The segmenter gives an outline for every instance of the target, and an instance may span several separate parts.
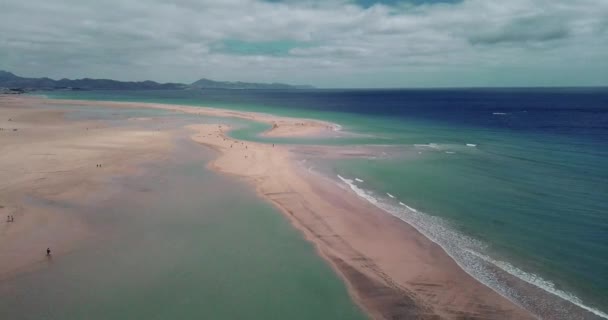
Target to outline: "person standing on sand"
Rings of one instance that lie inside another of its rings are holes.
[[[51,252],[50,248],[47,248],[46,253],[47,256],[51,256]]]

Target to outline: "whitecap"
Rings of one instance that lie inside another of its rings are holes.
[[[425,148],[438,149],[439,147],[439,145],[435,143],[430,143],[428,144],[414,144],[415,147],[421,148]]]
[[[360,182],[364,182],[364,180],[357,178],[355,178],[355,181]]]
[[[471,147],[476,147],[477,145],[476,144],[468,143],[467,142],[466,146]]]

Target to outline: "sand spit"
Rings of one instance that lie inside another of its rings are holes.
[[[218,157],[208,165],[211,169],[237,177],[252,185],[260,196],[274,204],[315,247],[345,281],[353,297],[374,319],[529,319],[531,315],[465,273],[442,249],[405,223],[389,215],[321,176],[312,173],[299,165],[293,147],[234,140],[228,136],[229,126],[219,123],[188,126],[194,141],[218,151]],[[0,237],[4,245],[0,246],[0,261],[6,261],[33,248],[46,249],[46,243],[56,241],[56,230],[49,231],[46,239],[38,239],[31,234],[49,226],[41,220],[48,221],[62,215],[51,215],[27,203],[27,195],[58,201],[85,199],[94,195],[104,176],[134,170],[138,161],[158,158],[170,151],[173,131],[166,129],[152,130],[100,127],[88,130],[97,123],[82,121],[65,121],[60,112],[36,109],[37,104],[54,105],[101,106],[115,108],[150,108],[217,117],[234,117],[267,123],[273,128],[265,135],[300,137],[334,132],[339,126],[319,121],[216,109],[160,104],[54,100],[26,97],[10,98],[0,97],[0,126],[8,129],[0,132],[0,199],[0,213],[15,212],[17,222],[13,225],[5,225]],[[56,220],[53,225],[71,235],[61,243],[73,243],[87,235],[86,225],[77,220]],[[37,262],[38,256],[18,258],[20,262],[10,267],[0,264],[0,276]],[[74,219],[71,214],[60,219]],[[314,152],[310,146],[305,152]]]

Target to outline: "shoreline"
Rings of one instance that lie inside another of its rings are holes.
[[[289,147],[282,145],[272,146],[268,144],[236,140],[226,135],[229,128],[222,124],[186,126],[194,132],[190,137],[196,142],[216,150],[219,156],[207,166],[218,172],[239,177],[254,187],[259,196],[277,207],[316,249],[345,282],[354,300],[373,318],[459,318],[464,317],[514,319],[534,318],[529,313],[470,276],[440,247],[410,225],[367,203],[353,194],[307,172],[298,166]],[[18,99],[36,99],[50,105],[90,105],[123,108],[148,108],[219,117],[233,117],[270,124],[272,128],[264,136],[301,137],[332,132],[339,128],[335,124],[314,120],[279,117],[271,115],[198,107],[161,104],[84,101],[80,100],[58,100],[27,97]]]
[[[226,131],[213,125],[188,126],[198,132],[192,135],[194,140],[220,152],[219,157],[208,165],[211,169],[241,178],[253,186],[259,195],[276,206],[331,265],[346,282],[353,298],[374,318],[455,318],[465,316],[493,319],[517,319],[534,318],[529,313],[470,276],[440,247],[408,224],[360,199],[355,195],[298,167],[286,146],[274,147],[258,143],[237,141],[225,135]],[[428,260],[421,262],[417,261],[401,262],[412,258],[407,248]],[[257,163],[245,165],[237,159],[256,159]],[[377,236],[384,232],[390,232],[390,240]],[[405,272],[399,269],[408,264],[412,268]],[[431,275],[425,274],[425,268],[433,268]],[[475,301],[476,307],[462,307]],[[369,222],[374,228],[367,227]]]
[[[217,117],[235,118],[263,123],[271,125],[271,129],[262,133],[262,136],[269,137],[300,137],[323,136],[330,133],[343,130],[340,125],[322,120],[286,117],[263,113],[214,108],[210,107],[181,105],[175,104],[108,101],[75,100],[65,99],[58,99],[34,97],[29,96],[24,99],[32,99],[44,102],[48,104],[69,105],[90,105],[119,108],[142,108],[162,110]]]

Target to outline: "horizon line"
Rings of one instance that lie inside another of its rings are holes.
[[[121,80],[109,78],[97,78],[85,76],[80,78],[71,78],[63,77],[58,79],[45,76],[40,76],[36,78],[47,78],[56,81],[65,80],[107,80],[121,82],[146,82],[151,81],[160,84],[179,84],[190,85],[195,82],[201,80],[210,80],[216,82],[246,83],[261,84],[284,84],[292,86],[310,86],[311,88],[272,89],[238,88],[206,88],[216,90],[292,90],[296,91],[317,90],[416,90],[457,89],[461,90],[472,89],[608,89],[608,84],[598,85],[570,85],[566,86],[560,85],[554,85],[512,86],[507,85],[505,86],[498,85],[478,86],[474,85],[468,86],[420,86],[400,87],[396,86],[392,87],[321,87],[309,84],[293,84],[289,82],[279,82],[275,81],[269,82],[263,82],[236,80],[219,80],[203,77],[197,80],[190,82],[175,82],[171,81],[165,82],[160,82],[156,80],[144,79],[146,80]],[[18,77],[27,78],[27,77],[20,76],[11,71],[0,69],[0,72],[4,71],[12,74]],[[108,90],[106,89],[95,89],[98,90]]]

